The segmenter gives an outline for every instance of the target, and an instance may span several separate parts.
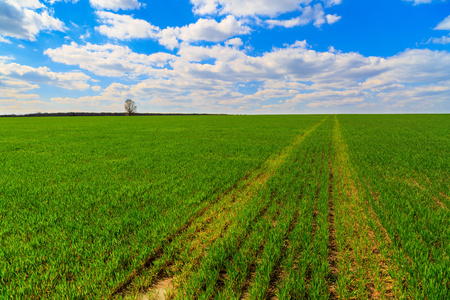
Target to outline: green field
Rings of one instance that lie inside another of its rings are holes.
[[[450,299],[450,115],[286,115],[282,116],[165,116],[0,118],[0,299],[153,299],[158,293],[174,299]]]

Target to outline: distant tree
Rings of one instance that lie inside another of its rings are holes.
[[[137,112],[137,108],[136,105],[134,101],[130,99],[127,99],[125,102],[124,109],[125,107],[125,113],[128,115],[132,115],[136,113]]]

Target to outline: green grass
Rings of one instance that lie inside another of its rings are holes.
[[[0,266],[1,273],[0,296],[11,298],[24,297],[41,298],[79,297],[95,298],[107,294],[153,251],[167,235],[175,231],[193,214],[262,163],[269,155],[285,146],[303,128],[320,120],[320,115],[303,118],[293,117],[186,116],[182,117],[85,117],[0,119],[0,132],[0,235],[1,239]]]
[[[176,287],[173,293],[175,299],[240,299],[243,295],[253,300],[276,296],[280,299],[312,298],[325,299],[335,295],[343,299],[375,297],[446,299],[450,294],[450,209],[450,117],[446,115],[379,115],[287,116],[176,116],[0,118],[0,299],[95,299],[124,296],[132,298],[151,289],[166,277],[173,278]],[[336,241],[338,251],[330,250],[330,238]],[[332,256],[336,258],[336,271],[331,266]],[[335,210],[334,219],[330,217],[330,208]]]
[[[388,116],[350,116],[340,117],[344,137],[348,143],[350,156],[353,161],[359,177],[366,190],[367,200],[386,230],[392,242],[390,249],[397,264],[405,274],[404,289],[406,296],[415,299],[425,298],[432,299],[444,299],[450,297],[450,216],[449,212],[450,176],[450,119],[448,115],[416,115]]]

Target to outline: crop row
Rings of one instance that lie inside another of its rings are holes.
[[[382,258],[374,261],[379,272],[384,274],[384,280],[380,285],[386,295],[416,299],[447,299],[450,295],[450,254],[449,169],[448,149],[450,149],[449,120],[446,115],[427,116],[340,116],[338,121],[341,125],[343,142],[348,144],[348,160],[352,174],[343,177],[352,177],[359,197],[358,202],[365,216],[369,218],[367,228],[363,231],[378,233],[377,250]]]
[[[0,132],[0,298],[70,298],[134,298],[164,293],[173,299],[357,299],[378,298],[445,299],[450,297],[450,218],[449,177],[450,121],[447,115],[361,116],[219,116],[179,117],[2,119]]]
[[[330,138],[333,121],[329,118],[305,132],[288,147],[270,157],[260,169],[261,173],[252,175],[221,199],[194,223],[166,246],[164,258],[151,264],[129,287],[125,294],[130,296],[160,286],[160,282],[171,282],[174,287],[170,292],[175,299],[208,299],[212,297],[219,299],[261,299],[275,297],[285,299],[295,297],[310,297],[327,299],[329,295],[328,239],[329,235],[328,221],[329,209],[330,163]]]
[[[109,293],[126,279],[169,236],[175,232],[193,216],[210,204],[247,174],[258,168],[271,153],[277,153],[297,135],[324,117],[313,116],[300,120],[294,117],[185,116],[181,117],[91,118],[87,117],[2,119],[0,129],[0,262],[0,298],[96,298]],[[276,128],[267,126],[267,122],[277,124]]]

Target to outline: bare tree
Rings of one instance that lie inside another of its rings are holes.
[[[124,106],[126,115],[132,115],[136,113],[137,112],[137,108],[135,102],[133,100],[129,99],[127,99]]]

